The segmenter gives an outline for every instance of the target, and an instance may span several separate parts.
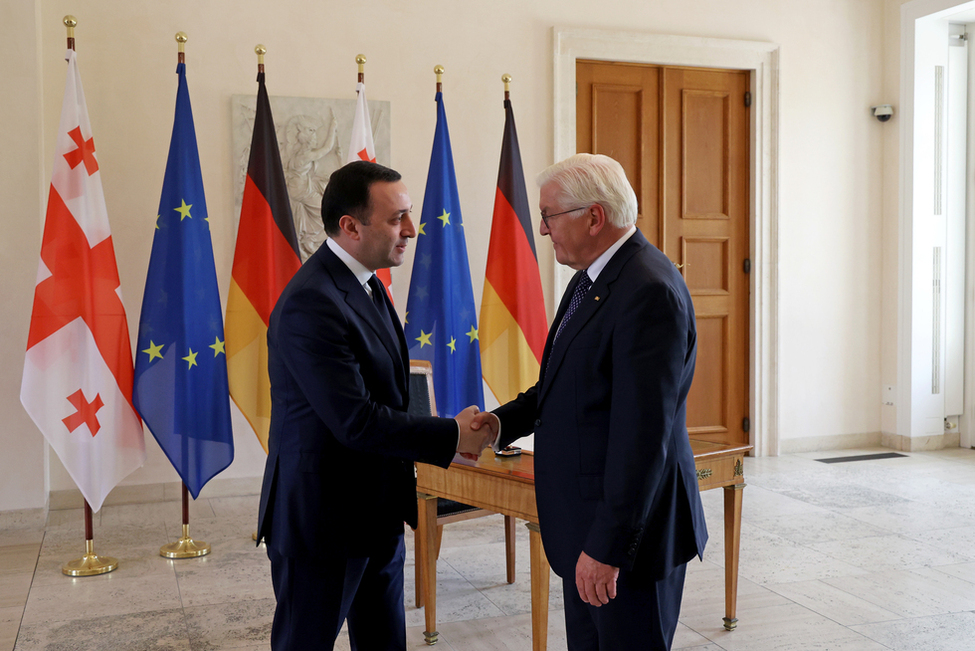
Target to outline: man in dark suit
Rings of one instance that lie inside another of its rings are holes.
[[[271,634],[272,650],[330,649],[347,618],[352,649],[363,651],[405,650],[404,569],[403,521],[415,527],[417,518],[413,460],[448,467],[456,451],[472,455],[481,452],[491,434],[469,430],[475,406],[450,419],[407,415],[409,355],[402,328],[374,270],[402,264],[408,241],[417,235],[410,216],[412,204],[398,172],[373,163],[355,161],[332,174],[322,200],[322,217],[329,240],[303,265],[283,291],[271,315],[268,333],[268,363],[272,403],[269,450],[261,496],[258,534],[266,543],[277,604]]]
[[[676,629],[687,561],[702,553],[708,536],[685,422],[686,400],[695,367],[696,343],[695,315],[688,289],[673,263],[636,230],[637,202],[620,164],[604,155],[579,154],[547,169],[540,176],[541,234],[551,236],[557,261],[578,271],[567,288],[546,342],[538,383],[496,411],[475,416],[475,425],[500,423],[499,447],[534,431],[536,500],[545,551],[555,572],[562,577],[569,651],[669,649]]]

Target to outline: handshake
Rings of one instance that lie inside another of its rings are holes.
[[[457,451],[462,457],[472,460],[476,460],[484,448],[489,447],[494,443],[500,430],[500,422],[497,416],[490,412],[481,412],[477,406],[472,405],[456,415],[455,419],[460,426],[460,434]]]

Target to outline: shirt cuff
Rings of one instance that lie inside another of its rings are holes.
[[[500,452],[499,443],[501,439],[501,426],[499,421],[498,432],[494,440],[491,445],[491,447],[495,453]]]

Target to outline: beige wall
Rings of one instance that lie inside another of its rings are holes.
[[[514,75],[513,98],[532,205],[538,197],[531,178],[553,161],[552,25],[559,25],[776,42],[781,45],[779,211],[779,437],[787,439],[880,432],[881,308],[885,216],[892,196],[883,162],[893,123],[882,127],[869,114],[869,105],[897,101],[888,94],[885,26],[893,22],[884,0],[754,0],[734,3],[709,0],[612,0],[595,5],[587,0],[459,2],[452,0],[272,3],[249,0],[194,2],[19,0],[4,5],[0,30],[8,47],[3,108],[3,170],[3,294],[0,397],[1,429],[7,452],[0,461],[0,510],[43,506],[48,491],[73,487],[55,456],[51,455],[51,481],[45,485],[44,445],[19,403],[19,385],[53,145],[65,77],[63,14],[76,14],[79,61],[101,168],[132,335],[135,331],[172,123],[175,92],[176,30],[188,32],[188,72],[221,289],[225,300],[234,246],[230,112],[230,95],[256,92],[254,44],[267,45],[268,88],[272,95],[353,98],[356,53],[366,53],[369,98],[392,102],[392,165],[403,173],[417,209],[421,206],[435,118],[433,65],[446,65],[445,95],[477,303],[480,299],[503,120],[500,74]],[[254,477],[262,472],[263,456],[252,433],[237,420],[237,460],[221,477]],[[149,435],[149,460],[125,484],[174,481],[175,475]],[[553,260],[548,240],[537,239],[547,305],[552,308]],[[412,258],[394,276],[397,308],[404,310]]]
[[[38,13],[34,2],[7,2],[0,5],[0,35],[13,55],[2,77],[7,96],[0,103],[0,124],[4,125],[0,141],[0,255],[0,367],[0,439],[4,451],[0,457],[0,510],[43,506],[46,502],[46,444],[19,401],[20,384],[35,280],[37,275],[41,220],[46,201],[45,164],[42,119],[41,77],[37,31]]]

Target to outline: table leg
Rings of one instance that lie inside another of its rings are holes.
[[[549,613],[549,589],[550,567],[545,554],[538,526],[530,521],[527,525],[530,532],[530,563],[531,585],[532,639],[532,651],[545,651],[547,647],[548,617]]]
[[[738,574],[741,522],[742,495],[745,484],[742,483],[724,487],[725,570],[725,587],[726,615],[723,619],[725,629],[731,631],[735,629],[738,621],[736,617]]]
[[[505,531],[506,569],[506,575],[507,583],[511,584],[515,582],[516,574],[516,563],[515,534],[516,518],[512,516],[504,515]]]
[[[437,644],[439,634],[436,628],[436,550],[435,541],[437,526],[437,497],[418,493],[418,518],[419,548],[415,549],[416,562],[420,564],[421,582],[421,599],[417,600],[424,603],[426,630],[424,636],[427,645]]]

